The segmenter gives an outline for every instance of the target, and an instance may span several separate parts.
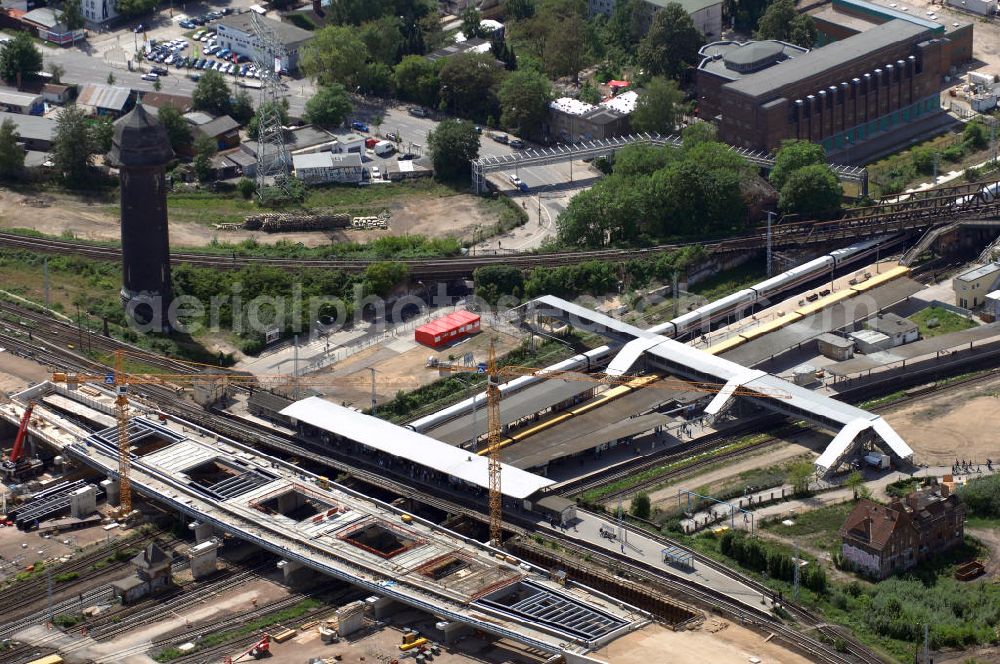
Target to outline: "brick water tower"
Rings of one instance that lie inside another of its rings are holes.
[[[172,299],[165,172],[165,165],[175,157],[166,131],[162,124],[139,103],[132,111],[114,123],[113,145],[108,156],[109,164],[119,169],[121,233],[123,264],[122,302],[130,319],[140,325],[167,331],[170,327],[166,313]]]

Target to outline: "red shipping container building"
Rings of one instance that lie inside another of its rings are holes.
[[[415,341],[433,348],[440,347],[453,342],[480,331],[480,316],[465,310],[460,310],[453,313],[425,324],[415,329]]]

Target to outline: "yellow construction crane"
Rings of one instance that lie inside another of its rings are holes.
[[[666,388],[674,390],[717,393],[723,390],[724,384],[668,378],[653,375],[638,377],[616,377],[565,370],[553,370],[513,365],[499,367],[496,361],[495,346],[491,340],[485,371],[487,378],[486,388],[488,421],[487,455],[489,475],[490,542],[492,546],[499,547],[502,542],[502,516],[501,467],[500,452],[504,445],[500,413],[501,395],[500,386],[504,378],[530,376],[548,380],[574,380],[619,386]],[[732,391],[733,396],[745,396],[787,399],[792,397],[788,393],[776,388],[756,389],[739,386]],[[435,366],[439,371],[461,373],[476,371],[475,367]]]
[[[297,387],[305,385],[332,386],[367,385],[368,379],[348,379],[325,376],[299,376],[287,374],[260,374],[224,372],[212,367],[201,372],[183,373],[128,373],[125,368],[125,357],[132,354],[119,350],[115,352],[113,371],[103,374],[56,372],[51,375],[51,381],[74,386],[83,383],[101,383],[114,389],[118,438],[120,506],[119,517],[126,518],[132,511],[132,501],[130,475],[130,443],[128,435],[129,385],[158,385],[173,388],[203,384],[225,387],[229,385],[238,385],[250,387]],[[416,387],[412,382],[381,379],[380,384],[395,384]]]

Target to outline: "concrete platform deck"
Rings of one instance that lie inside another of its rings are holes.
[[[130,425],[134,453],[130,473],[134,491],[166,507],[281,556],[291,567],[305,567],[348,582],[378,596],[420,609],[440,619],[455,622],[553,654],[568,654],[569,661],[588,661],[585,654],[646,623],[648,615],[579,586],[560,586],[535,568],[518,561],[500,560],[491,548],[387,505],[186,422],[169,419],[165,422],[135,416]],[[55,419],[32,432],[63,453],[112,478],[118,470],[117,428],[81,437],[67,431]],[[0,416],[11,422],[19,420],[25,402],[0,406]],[[45,384],[32,388],[34,394],[47,389]],[[550,607],[542,616],[540,607]]]

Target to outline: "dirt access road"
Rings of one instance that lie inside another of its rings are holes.
[[[273,244],[283,240],[311,247],[344,241],[362,242],[388,235],[423,235],[429,237],[455,237],[461,239],[471,239],[476,228],[485,228],[497,223],[497,215],[485,207],[483,202],[470,194],[458,194],[442,198],[429,198],[425,196],[404,197],[373,206],[373,214],[386,207],[392,213],[388,230],[364,231],[349,230],[325,232],[267,233],[244,231],[220,231],[205,224],[173,218],[170,224],[170,242],[173,247],[201,247],[214,240],[231,243],[238,243],[252,238],[262,244]],[[90,241],[119,241],[120,227],[117,204],[88,197],[62,193],[23,194],[0,187],[0,229],[28,228],[53,236],[69,236]]]

